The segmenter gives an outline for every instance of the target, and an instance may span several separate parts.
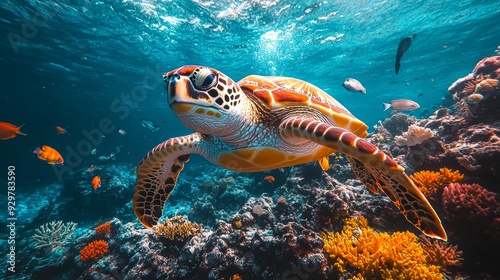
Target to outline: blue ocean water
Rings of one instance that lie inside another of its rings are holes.
[[[24,193],[43,185],[61,182],[68,173],[98,163],[97,157],[119,151],[114,162],[136,165],[149,150],[166,139],[190,133],[175,117],[168,106],[161,74],[184,65],[205,65],[218,69],[236,81],[251,74],[295,77],[313,83],[330,94],[373,130],[373,126],[391,115],[389,111],[383,111],[382,103],[401,98],[414,100],[420,104],[420,109],[409,113],[417,117],[427,118],[436,108],[446,106],[451,97],[446,89],[458,78],[467,75],[481,58],[493,55],[500,42],[500,2],[496,1],[273,1],[216,1],[208,0],[156,1],[152,0],[134,1],[62,1],[7,0],[0,3],[1,94],[0,99],[0,120],[22,126],[21,130],[28,135],[0,142],[0,180],[6,180],[7,166],[16,166],[18,189]],[[54,168],[40,161],[31,151],[43,145],[50,145],[60,151],[66,161],[66,169]],[[418,36],[403,57],[398,76],[394,70],[394,60],[399,41],[416,32]],[[347,92],[341,85],[347,77],[357,78],[367,90],[367,95]],[[152,132],[140,124],[142,119],[149,119],[160,128],[158,132]],[[67,128],[69,135],[56,135],[54,126]],[[205,162],[200,157],[193,157],[193,162]],[[96,147],[97,155],[89,153]],[[127,134],[117,133],[122,128]]]

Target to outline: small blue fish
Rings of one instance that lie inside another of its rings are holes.
[[[144,118],[141,120],[142,126],[143,126],[149,129],[153,132],[157,132],[159,129],[159,127],[157,126],[150,120]]]

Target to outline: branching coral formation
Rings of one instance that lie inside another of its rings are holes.
[[[33,235],[34,244],[35,248],[40,249],[44,249],[48,251],[53,252],[64,247],[64,246],[68,244],[76,228],[77,224],[72,222],[66,223],[61,222],[63,221],[53,221],[44,225],[43,225],[38,229],[34,230],[37,232]]]
[[[330,256],[333,261],[333,267],[337,269],[341,274],[352,273],[358,273],[356,279],[443,279],[440,266],[431,263],[427,260],[427,256],[419,242],[417,236],[409,232],[397,232],[392,234],[376,232],[368,226],[366,218],[362,217],[347,219],[342,232],[330,233],[323,233],[322,237],[324,241],[324,249]]]
[[[109,221],[105,223],[101,225],[100,225],[95,229],[97,234],[103,236],[107,236],[111,231],[111,224]]]
[[[496,194],[487,190],[478,184],[467,184],[451,183],[444,189],[442,197],[443,206],[449,215],[466,219],[472,219],[480,217],[487,217],[493,215],[499,211],[499,207],[496,200]]]
[[[173,240],[177,238],[177,237],[183,240],[188,237],[192,235],[199,235],[203,224],[193,223],[185,220],[183,216],[176,216],[166,220],[164,224],[159,224],[154,227],[154,231],[156,235],[161,235],[169,239]]]
[[[106,241],[102,240],[97,240],[90,243],[86,246],[80,251],[80,259],[82,262],[86,262],[96,260],[101,258],[107,253],[108,249],[108,245]]]
[[[440,266],[442,268],[442,272],[449,273],[448,268],[452,266],[460,266],[462,260],[462,251],[457,250],[457,245],[452,245],[449,243],[435,239],[433,240],[423,235],[420,236],[422,246],[429,262],[434,265]]]
[[[461,181],[465,176],[458,171],[454,171],[450,169],[446,168],[440,168],[439,172],[425,170],[417,172],[411,175],[410,176],[417,186],[425,196],[431,199],[435,199],[440,196],[444,187],[451,183],[456,183]]]
[[[421,127],[414,125],[410,125],[408,129],[408,131],[403,133],[402,136],[395,136],[395,140],[397,145],[400,146],[414,146],[420,144],[424,141],[434,136],[434,134],[430,129]]]

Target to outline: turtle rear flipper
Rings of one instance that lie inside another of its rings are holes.
[[[184,163],[189,160],[189,154],[196,152],[201,138],[197,132],[190,135],[182,137],[172,138],[160,144],[150,151],[142,160],[136,168],[136,174],[137,176],[132,204],[135,213],[140,222],[145,226],[149,228],[157,224],[163,213],[163,208],[168,198],[175,187],[178,176],[184,167]]]
[[[407,220],[424,233],[429,236],[446,240],[447,236],[439,218],[432,207],[410,178],[405,174],[404,169],[391,158],[372,144],[345,129],[319,121],[299,117],[286,120],[280,125],[280,134],[283,139],[293,141],[294,138],[299,137],[310,140],[318,144],[334,149],[347,155],[352,166],[360,180],[373,192],[377,192],[377,189],[382,190],[400,210]]]

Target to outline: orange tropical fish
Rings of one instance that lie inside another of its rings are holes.
[[[38,154],[38,158],[39,158],[46,161],[50,164],[62,164],[64,161],[62,157],[59,152],[52,148],[46,145],[45,145],[40,149],[41,148],[36,148],[33,153]]]
[[[65,129],[59,126],[56,126],[55,129],[58,135],[65,134],[69,134]]]
[[[275,178],[273,176],[269,175],[265,177],[264,180],[268,182],[274,182],[275,180]]]
[[[94,170],[95,166],[93,165],[91,165],[87,170],[87,172],[92,172]]]
[[[100,187],[101,185],[101,180],[99,176],[95,176],[92,181],[93,182],[91,182],[94,189],[96,189]]]
[[[22,135],[27,136],[27,134],[22,133],[20,130],[20,129],[24,124],[18,127],[12,124],[5,122],[0,122],[0,140],[5,140],[13,138],[17,135]]]

